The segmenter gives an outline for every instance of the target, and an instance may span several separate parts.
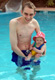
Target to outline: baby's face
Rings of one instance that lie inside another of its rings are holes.
[[[38,37],[37,39],[36,37],[36,43],[40,45],[42,45],[44,43],[44,39],[42,37]]]

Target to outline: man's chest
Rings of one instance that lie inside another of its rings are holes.
[[[35,29],[36,28],[32,25],[33,26],[28,25],[30,26],[19,26],[17,29],[17,31],[18,35],[22,35],[25,36],[26,35],[27,36],[32,34]]]

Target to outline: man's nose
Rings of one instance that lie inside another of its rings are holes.
[[[41,42],[39,41],[38,41],[39,43]]]
[[[30,15],[28,15],[27,18],[30,19]]]

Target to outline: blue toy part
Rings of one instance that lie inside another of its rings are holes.
[[[30,65],[35,66],[40,65],[40,62],[42,61],[38,60],[37,62],[33,62],[33,60],[30,64]]]

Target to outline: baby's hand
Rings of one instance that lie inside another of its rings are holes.
[[[31,48],[35,51],[37,49],[34,47]]]
[[[38,54],[37,53],[35,57],[39,58],[39,57],[43,55],[39,53]]]

